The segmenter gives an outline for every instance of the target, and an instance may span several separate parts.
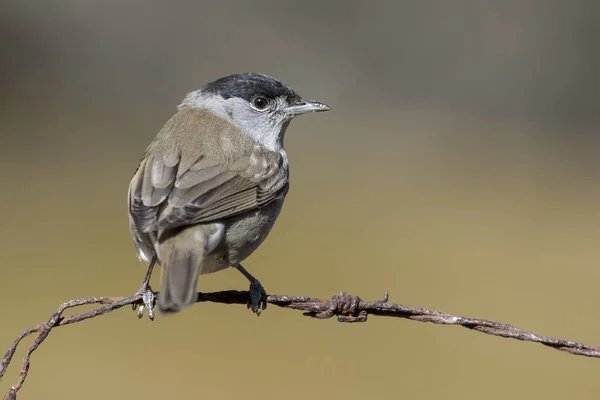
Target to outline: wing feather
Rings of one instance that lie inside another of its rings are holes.
[[[129,209],[132,219],[140,231],[147,233],[153,231],[165,232],[184,226],[209,222],[234,216],[243,212],[262,207],[287,193],[287,166],[284,162],[282,154],[254,147],[253,151],[240,158],[228,162],[215,160],[202,155],[184,171],[179,170],[181,157],[172,153],[165,156],[160,154],[148,155],[141,163],[130,185]]]

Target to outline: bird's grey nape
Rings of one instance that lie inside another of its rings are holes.
[[[189,93],[178,107],[179,111],[186,108],[194,108],[206,110],[215,114],[225,121],[230,123],[257,142],[272,151],[281,151],[283,144],[283,136],[287,127],[289,118],[283,113],[273,113],[261,112],[254,109],[247,100],[239,97],[231,97],[226,99],[217,94],[207,92],[203,89]],[[274,100],[279,108],[283,108],[285,106],[283,98],[279,97]]]

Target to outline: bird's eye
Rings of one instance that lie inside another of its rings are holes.
[[[269,104],[269,100],[264,97],[257,97],[253,99],[252,103],[255,108],[259,110],[264,110]]]

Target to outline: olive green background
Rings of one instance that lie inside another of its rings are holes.
[[[46,319],[60,303],[75,297],[133,294],[146,270],[137,260],[127,227],[126,190],[141,153],[187,92],[225,74],[253,70],[278,77],[306,97],[330,104],[332,112],[297,118],[285,138],[291,165],[291,188],[281,215],[270,237],[244,265],[273,293],[327,298],[342,290],[373,300],[390,291],[390,301],[507,322],[544,334],[600,344],[599,246],[600,230],[600,57],[597,1],[260,1],[6,1],[0,3],[0,256],[0,348],[6,348],[21,330]],[[459,328],[377,317],[355,325],[309,319],[297,312],[271,307],[258,319],[242,306],[201,304],[174,316],[140,321],[127,309],[54,331],[32,358],[32,368],[19,399],[183,399],[347,399],[398,398],[413,399],[598,398],[600,361],[557,352],[538,345],[497,338]],[[200,290],[245,289],[248,282],[236,271],[228,270],[201,278]],[[0,385],[3,394],[17,377],[23,347]]]

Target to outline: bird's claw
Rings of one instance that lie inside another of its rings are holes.
[[[152,289],[149,284],[143,285],[139,288],[135,295],[141,295],[141,301],[132,304],[132,309],[137,312],[137,316],[140,320],[144,314],[144,309],[147,309],[147,315],[150,320],[154,320],[155,313],[154,312],[154,306],[156,302],[156,294]]]
[[[249,301],[246,306],[254,312],[258,317],[267,306],[267,293],[262,285],[259,280],[255,279],[250,283],[249,292]]]

